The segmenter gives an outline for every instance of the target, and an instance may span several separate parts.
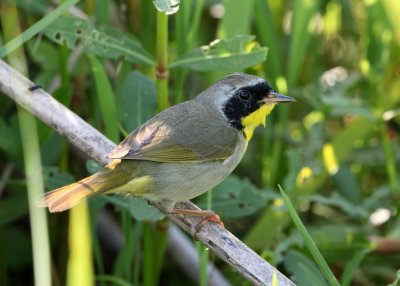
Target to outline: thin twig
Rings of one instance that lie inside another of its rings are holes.
[[[35,85],[31,81],[13,69],[4,62],[0,60],[0,90],[25,108],[29,110],[48,125],[54,129],[96,161],[103,165],[110,162],[103,157],[112,150],[116,145],[70,110],[61,104],[50,95],[40,89],[30,92],[29,87]],[[251,282],[258,285],[272,285],[272,278],[275,271],[277,275],[278,285],[282,286],[293,285],[295,284],[292,282],[228,231],[217,224],[209,223],[196,235],[197,239]],[[201,219],[193,216],[171,215],[167,214],[169,218],[178,225],[193,236],[195,233],[195,227]],[[183,202],[177,207],[193,209],[199,209],[192,202]]]

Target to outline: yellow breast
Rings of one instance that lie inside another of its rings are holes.
[[[242,118],[241,122],[244,127],[244,131],[246,138],[247,141],[249,141],[253,135],[254,130],[257,126],[261,124],[265,125],[266,116],[271,112],[276,104],[277,103],[270,103],[268,104],[262,105],[261,107],[252,113],[247,116]]]

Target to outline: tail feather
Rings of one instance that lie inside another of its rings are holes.
[[[48,207],[50,212],[60,212],[71,208],[76,205],[84,199],[89,197],[95,194],[99,194],[100,186],[92,186],[89,181],[93,181],[93,176],[89,177],[77,182],[46,193],[43,198],[39,205],[43,207]]]
[[[101,194],[125,184],[131,179],[131,175],[125,171],[121,170],[123,168],[116,168],[120,161],[115,160],[104,169],[97,173],[72,184],[68,185],[46,193],[39,203],[38,205],[42,207],[48,207],[50,212],[60,212],[71,208],[76,205],[84,199],[96,195]]]
[[[82,185],[78,182],[55,190],[47,193],[39,204],[40,206],[49,208],[50,212],[60,212],[73,207],[85,198],[89,197],[92,192]]]

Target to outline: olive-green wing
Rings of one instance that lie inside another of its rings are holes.
[[[224,122],[221,114],[217,114],[211,110],[203,106],[198,106],[195,110],[186,104],[180,104],[169,109],[159,114],[149,121],[144,124],[134,131],[123,141],[106,157],[116,159],[132,159],[147,160],[161,162],[187,162],[204,161],[223,160],[230,156],[233,152],[237,142],[237,131]]]

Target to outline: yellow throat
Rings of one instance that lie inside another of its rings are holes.
[[[241,122],[244,127],[244,131],[246,139],[246,141],[249,141],[253,135],[254,130],[257,126],[261,124],[265,127],[265,124],[266,116],[270,114],[270,113],[273,109],[275,107],[276,103],[268,103],[263,105],[258,109],[252,113],[242,118]]]

